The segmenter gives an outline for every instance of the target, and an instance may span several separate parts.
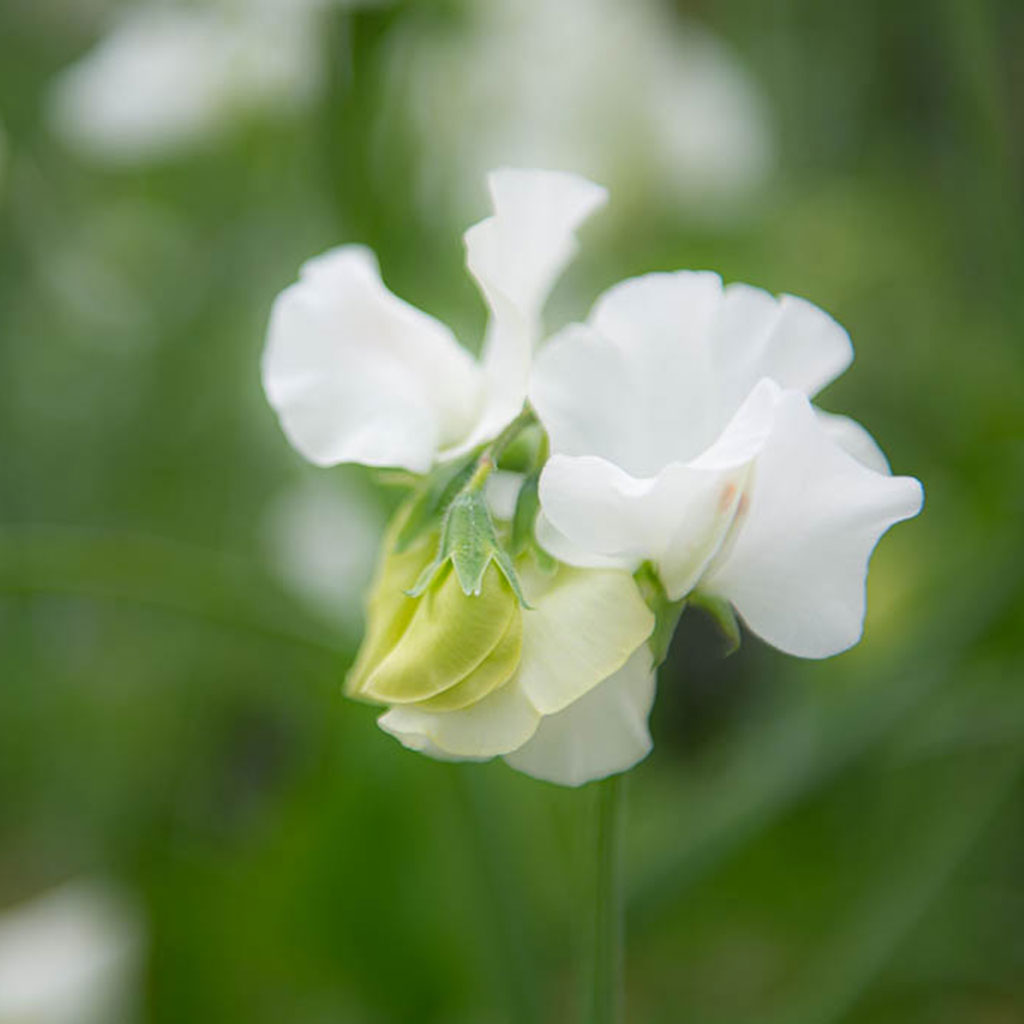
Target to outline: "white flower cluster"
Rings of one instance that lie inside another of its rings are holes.
[[[370,603],[368,638],[348,684],[351,695],[387,705],[379,724],[413,749],[452,759],[504,756],[516,769],[564,784],[577,784],[628,768],[650,750],[647,720],[654,694],[655,657],[685,600],[700,599],[737,613],[752,632],[785,652],[814,659],[833,655],[857,643],[864,625],[867,560],[884,531],[921,510],[922,488],[916,479],[892,476],[882,452],[859,424],[817,410],[810,400],[852,362],[851,340],[835,321],[807,301],[723,281],[709,272],[652,273],[625,281],[601,295],[588,317],[543,342],[539,316],[547,295],[576,249],[575,229],[607,199],[604,189],[571,173],[502,169],[488,178],[495,213],[465,233],[467,264],[490,309],[482,357],[474,360],[444,325],[393,296],[382,283],[372,253],[352,245],[312,259],[274,304],[263,363],[265,391],[295,449],[319,466],[353,462],[425,475],[418,498],[391,531]],[[475,503],[476,486],[499,462],[510,432],[534,419],[544,432],[522,477],[512,477],[513,501],[498,500],[496,487],[485,512]],[[424,519],[415,543],[409,520]]]

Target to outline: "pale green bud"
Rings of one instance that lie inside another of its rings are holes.
[[[396,550],[395,538],[402,525],[398,522],[385,540],[382,558],[368,601],[366,635],[359,656],[346,681],[346,691],[352,697],[389,705],[414,704],[425,709],[440,711],[456,710],[474,704],[510,680],[518,668],[522,647],[522,613],[520,602],[502,571],[492,562],[486,565],[469,596],[450,561],[440,565],[414,597],[408,591],[435,559],[439,538],[433,533],[405,551]]]

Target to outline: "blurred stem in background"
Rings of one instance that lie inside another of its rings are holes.
[[[584,966],[584,1021],[588,1024],[620,1024],[624,1019],[625,996],[623,978],[624,954],[624,893],[622,863],[623,836],[625,816],[625,776],[620,773],[594,784],[590,851],[593,858],[589,890],[589,899]]]

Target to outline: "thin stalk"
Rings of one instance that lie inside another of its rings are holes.
[[[589,927],[586,947],[585,1002],[584,1021],[588,1024],[620,1024],[624,1019],[624,891],[622,865],[622,844],[625,813],[625,776],[620,774],[597,783],[594,788],[593,831],[593,870],[591,879]]]
[[[464,490],[480,491],[490,474],[497,466],[502,454],[523,430],[537,422],[536,416],[530,405],[525,405],[523,409],[479,455],[476,467]]]

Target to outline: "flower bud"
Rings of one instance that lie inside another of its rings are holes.
[[[482,576],[479,593],[467,596],[451,563],[440,567],[418,597],[406,593],[433,558],[437,545],[436,533],[406,551],[396,551],[390,535],[385,541],[384,555],[369,598],[366,638],[345,686],[350,696],[387,705],[416,705],[426,710],[451,711],[470,706],[508,682],[518,668],[522,647],[522,612],[519,601],[497,564],[490,564]]]

